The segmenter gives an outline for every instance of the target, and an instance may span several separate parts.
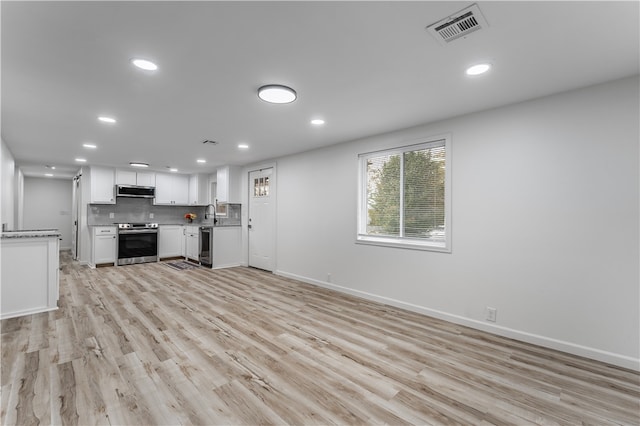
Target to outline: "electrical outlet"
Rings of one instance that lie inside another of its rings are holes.
[[[496,322],[497,313],[497,309],[492,307],[486,307],[486,320],[492,322]]]
[[[152,219],[154,218],[154,213],[149,213],[149,218]]]
[[[115,213],[111,212],[109,214],[109,218],[111,219],[115,218]]]

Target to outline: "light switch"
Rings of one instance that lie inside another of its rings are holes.
[[[115,217],[115,213],[111,212],[109,214],[109,218],[112,219]]]

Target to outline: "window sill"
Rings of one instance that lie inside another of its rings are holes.
[[[444,242],[439,242],[419,240],[399,239],[388,237],[375,237],[364,235],[358,235],[356,239],[356,244],[380,246],[405,249],[451,253],[450,247]]]

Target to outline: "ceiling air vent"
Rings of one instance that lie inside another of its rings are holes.
[[[218,145],[219,143],[218,141],[210,140],[204,140],[202,143],[206,145]]]
[[[488,27],[488,24],[484,18],[478,6],[475,3],[470,6],[448,17],[426,27],[426,29],[442,46],[457,39],[462,38],[478,30]]]

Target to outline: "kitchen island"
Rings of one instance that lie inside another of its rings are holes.
[[[199,228],[199,261],[203,266],[215,269],[234,267],[242,265],[242,229],[240,225],[226,225],[208,226],[204,225]],[[194,227],[198,232],[198,227]],[[205,241],[201,241],[204,237]]]
[[[37,230],[6,231],[1,233],[0,267],[0,319],[10,318],[58,309],[57,305],[59,290],[59,259],[60,231],[53,229]]]

